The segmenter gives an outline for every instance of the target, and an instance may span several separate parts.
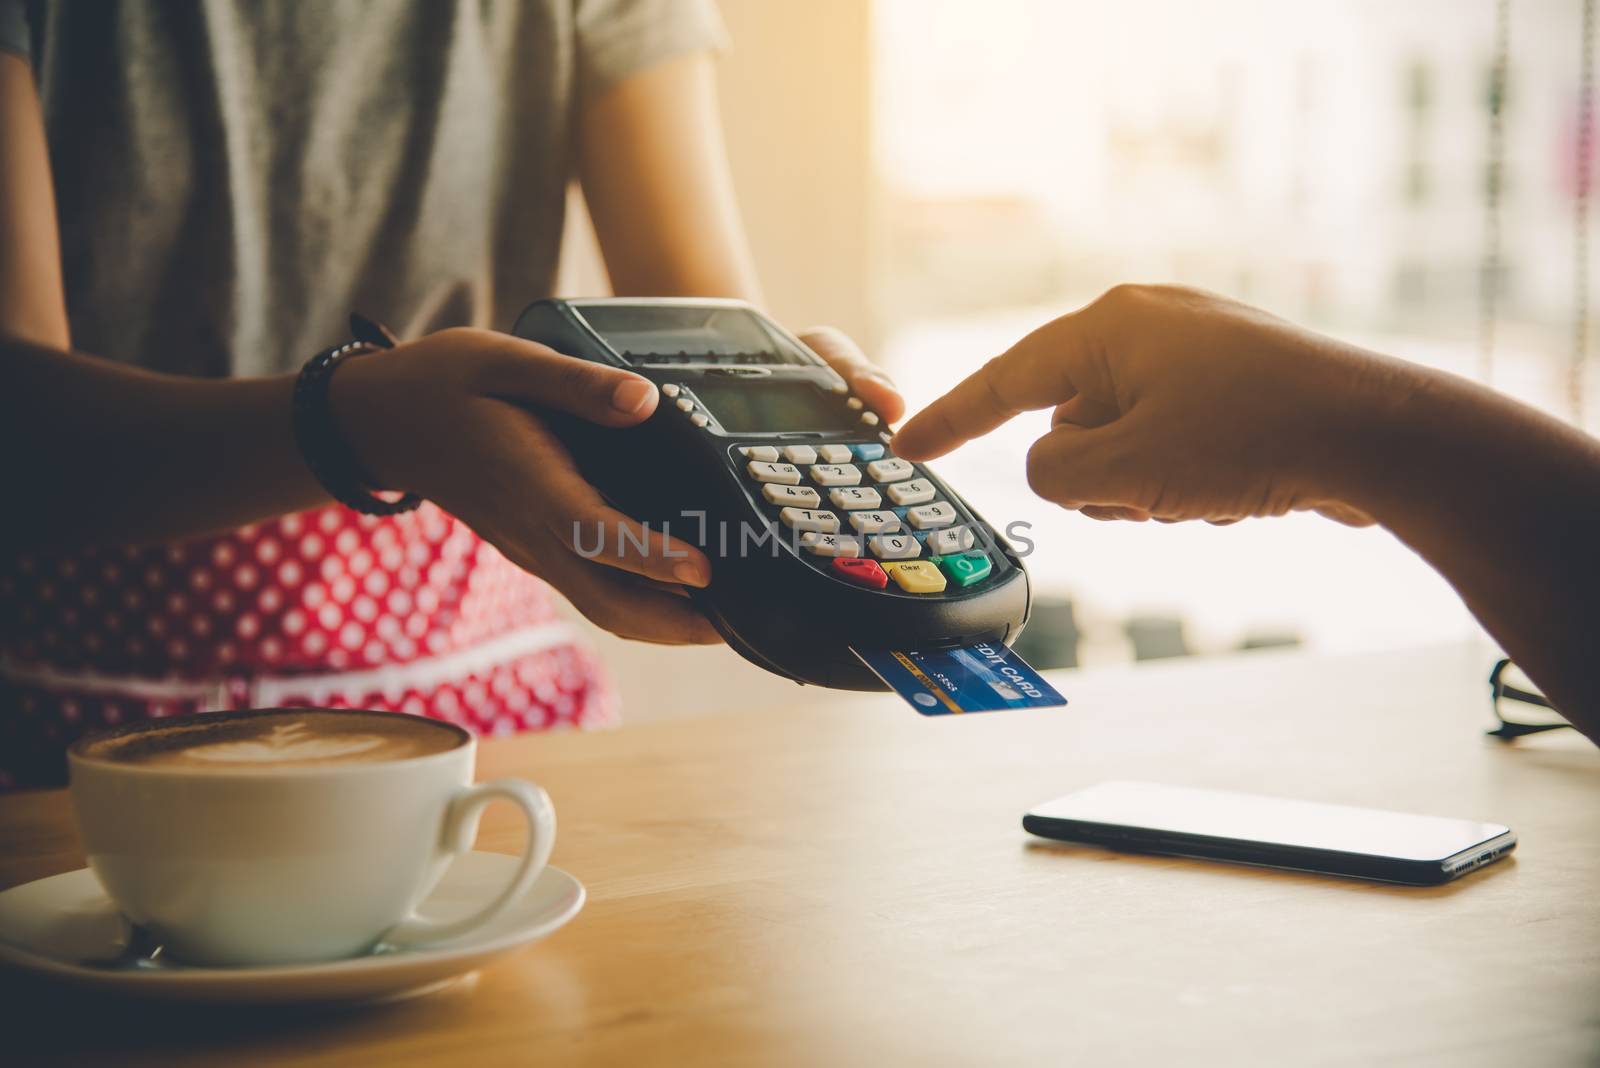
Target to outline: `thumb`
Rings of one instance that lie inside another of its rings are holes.
[[[870,362],[852,338],[833,327],[816,326],[800,334],[800,339],[844,378],[854,391],[888,423],[897,422],[905,413],[905,401],[889,377]]]
[[[529,404],[560,410],[605,426],[629,426],[643,421],[653,413],[660,399],[655,384],[639,374],[566,355],[539,344],[503,335],[490,346],[480,380],[483,392],[514,403]]]
[[[1030,486],[1039,496],[1069,509],[1099,506],[1147,511],[1150,502],[1142,500],[1141,485],[1120,424],[1089,428],[1062,423],[1036,441],[1029,451],[1027,459],[1027,475]]]

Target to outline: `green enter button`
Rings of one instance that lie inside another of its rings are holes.
[[[984,553],[966,553],[964,554],[943,556],[935,558],[939,567],[953,584],[959,587],[971,586],[989,576],[992,570],[991,560]]]

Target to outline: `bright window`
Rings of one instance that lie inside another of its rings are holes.
[[[1053,0],[878,0],[875,11],[876,161],[886,235],[880,317],[891,327],[885,357],[919,405],[1033,327],[1121,281],[1177,281],[1219,290],[1388,353],[1478,375],[1484,268],[1490,72],[1498,38],[1493,0],[1347,0],[1316,2],[1128,0],[1114,4]],[[960,453],[940,466],[996,524],[1028,520],[1041,547],[1030,561],[1044,591],[1074,598],[1094,648],[1115,656],[1121,620],[1146,611],[1182,617],[1197,648],[1228,648],[1264,628],[1291,630],[1324,649],[1442,640],[1473,632],[1471,621],[1439,577],[1387,535],[1302,516],[1225,528],[1096,523],[1037,502],[1024,485],[1021,457],[1047,421],[1042,413]],[[1493,383],[1564,416],[1573,411],[1575,192],[1581,4],[1544,1],[1511,4]],[[1590,362],[1585,389],[1589,425],[1600,426],[1600,374]]]

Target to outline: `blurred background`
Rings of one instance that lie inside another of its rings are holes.
[[[1172,0],[721,0],[733,47],[720,59],[724,118],[741,203],[773,312],[795,329],[826,321],[849,332],[899,380],[914,410],[1034,327],[1123,281],[1173,281],[1217,290],[1376,349],[1478,378],[1593,430],[1600,426],[1600,382],[1589,319],[1582,181],[1584,0],[1211,0],[1203,5]],[[1224,528],[1097,523],[1038,502],[1026,489],[1021,457],[1048,422],[1040,412],[936,465],[997,526],[1029,522],[1039,610],[1022,647],[1041,668],[1295,645],[1335,651],[1441,643],[1480,634],[1443,580],[1389,535],[1300,515]],[[599,636],[633,721],[691,714],[713,696],[718,707],[794,691],[721,649],[676,653]],[[576,196],[563,287],[571,295],[604,292],[604,279]]]

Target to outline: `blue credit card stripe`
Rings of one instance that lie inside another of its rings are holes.
[[[906,655],[898,651],[890,651],[897,661],[952,713],[962,713],[966,710],[955,702],[945,690],[939,686]]]

